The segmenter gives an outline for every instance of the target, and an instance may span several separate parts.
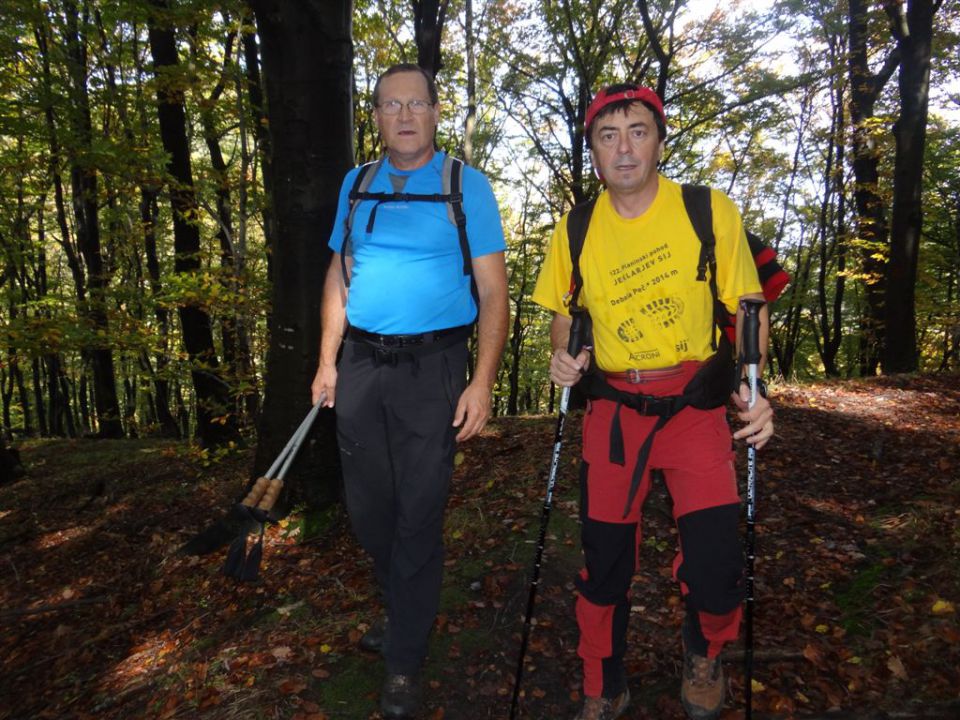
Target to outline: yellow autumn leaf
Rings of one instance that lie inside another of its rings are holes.
[[[847,662],[851,664],[857,665],[861,664],[862,660],[859,656],[853,656],[849,658],[848,658]]]
[[[829,631],[829,627],[825,624],[818,624],[815,629],[817,633],[821,634],[825,634]]]
[[[454,467],[458,467],[464,462],[465,456],[463,452],[457,452],[454,457]]]
[[[761,682],[755,679],[751,678],[751,688],[754,693],[762,692],[766,690],[766,686]]]
[[[321,653],[327,654],[331,652],[332,650],[331,646],[327,644],[321,644],[320,649]]]
[[[938,599],[934,604],[931,611],[935,615],[944,615],[953,614],[955,611],[955,607],[953,603],[948,601]]]
[[[452,535],[453,539],[458,539],[456,540],[462,539],[463,535],[462,531],[458,530],[455,530]]]

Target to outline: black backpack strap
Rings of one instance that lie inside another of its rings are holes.
[[[683,184],[681,188],[684,203],[688,216],[701,244],[701,249],[697,269],[697,281],[706,281],[706,272],[708,268],[715,265],[715,237],[713,229],[712,206],[710,188],[702,185]]]
[[[595,198],[573,206],[567,218],[567,231],[572,269],[571,283],[568,295],[568,305],[571,312],[580,311],[579,298],[583,284],[583,280],[580,268],[580,259],[590,221],[596,202]]]
[[[383,158],[364,164],[359,169],[348,196],[348,213],[344,220],[344,238],[341,250],[341,269],[345,287],[349,288],[350,284],[346,261],[349,250],[350,239],[354,218],[359,201],[369,194],[367,190],[376,176],[383,162]]]
[[[716,278],[717,273],[715,248],[716,242],[713,227],[711,192],[709,186],[684,184],[681,187],[684,204],[689,218],[701,245],[697,269],[697,281],[708,281],[710,290],[714,303],[714,322],[721,329],[727,320],[727,314],[719,300]],[[711,334],[712,349],[717,350],[716,333]],[[709,269],[709,279],[706,277]]]
[[[447,155],[444,160],[442,172],[442,190],[447,207],[448,215],[452,223],[456,226],[463,262],[463,275],[470,277],[471,292],[479,308],[479,296],[473,272],[471,252],[466,231],[467,220],[463,206],[463,179],[464,161]]]

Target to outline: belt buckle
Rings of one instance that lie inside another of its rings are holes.
[[[377,366],[384,365],[395,367],[398,362],[398,356],[396,351],[384,346],[374,346],[374,361]]]
[[[638,384],[642,382],[642,374],[640,370],[633,368],[626,370],[627,381],[631,384]]]

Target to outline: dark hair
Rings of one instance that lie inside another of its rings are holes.
[[[430,102],[435,105],[438,101],[438,93],[435,80],[428,72],[418,65],[411,63],[399,63],[391,66],[384,71],[378,78],[375,84],[373,92],[373,105],[378,107],[380,99],[379,94],[381,82],[386,78],[400,73],[411,72],[420,74],[424,79],[426,83]]]
[[[665,123],[660,111],[650,103],[644,100],[636,99],[622,99],[604,106],[593,119],[590,130],[586,135],[585,140],[588,150],[592,147],[591,138],[592,130],[596,125],[597,120],[617,112],[627,113],[630,106],[636,103],[641,104],[651,111],[656,124],[659,142],[665,140],[667,134]],[[630,83],[610,85],[604,92],[609,95],[636,89],[637,85]]]

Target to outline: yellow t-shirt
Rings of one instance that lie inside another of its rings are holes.
[[[658,193],[649,209],[639,217],[626,220],[615,211],[607,191],[600,195],[593,211],[580,260],[583,283],[579,302],[591,315],[597,364],[607,372],[668,367],[687,360],[704,360],[713,354],[711,335],[713,324],[712,299],[708,282],[696,281],[701,244],[686,213],[680,185],[659,175]],[[762,291],[737,208],[725,194],[712,189],[713,228],[716,240],[717,284],[719,298],[732,314],[740,297]],[[570,289],[572,268],[565,216],[556,226],[533,295],[533,301],[555,312],[569,315],[565,297]]]

